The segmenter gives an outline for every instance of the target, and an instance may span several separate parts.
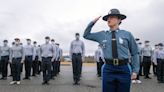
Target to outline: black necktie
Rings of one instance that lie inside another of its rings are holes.
[[[116,38],[115,31],[112,31],[112,53],[113,59],[119,58],[118,57],[117,46],[117,42]]]

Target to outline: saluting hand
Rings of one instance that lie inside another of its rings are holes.
[[[102,17],[100,16],[96,18],[92,21],[95,23]]]

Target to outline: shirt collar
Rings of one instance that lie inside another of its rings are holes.
[[[113,31],[109,30],[107,31],[111,33]],[[116,32],[117,32],[121,29],[117,29]]]

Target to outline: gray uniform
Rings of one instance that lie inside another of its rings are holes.
[[[35,58],[34,51],[34,49],[32,45],[26,45],[24,46],[25,60],[25,79],[28,79],[31,75],[32,62]]]
[[[73,78],[75,82],[77,82],[81,79],[80,78],[82,71],[82,56],[84,59],[85,52],[85,48],[84,43],[80,40],[76,40],[72,41],[70,48],[70,56],[72,59],[73,73]]]
[[[3,46],[1,47],[0,48],[0,54],[1,58],[3,56],[9,56],[10,52],[10,47],[8,46]]]
[[[15,46],[11,47],[10,54],[10,60],[12,61],[13,58],[21,58],[22,61],[26,60],[25,59],[24,55],[25,57],[24,52],[23,46],[17,45],[19,46],[13,45]]]
[[[164,50],[159,50],[155,52],[154,55],[153,61],[156,63],[157,63],[157,78],[158,82],[160,82],[164,83]]]
[[[55,57],[55,49],[53,45],[48,43],[49,44],[45,44],[41,45],[41,49],[40,58],[42,61],[42,63],[43,67],[42,65],[43,71],[43,80],[44,82],[48,82],[50,80],[51,76],[51,69],[52,65],[51,61],[54,61]]]
[[[52,56],[54,60],[55,56],[55,52],[56,48],[51,44],[43,44],[42,46],[41,44],[40,53],[40,57],[45,57],[43,58],[51,57],[52,59]]]
[[[24,61],[25,59],[24,54],[24,50],[22,46],[18,45],[13,45],[15,46],[11,47],[10,54],[10,61],[12,61],[11,67],[12,69],[12,73],[13,81],[20,81],[21,77],[20,79],[21,65],[21,61]]]
[[[2,73],[2,79],[7,77],[8,69],[8,64],[10,52],[10,47],[8,46],[2,46],[0,49],[1,63],[0,61],[1,65],[1,67],[2,71],[1,69]]]
[[[78,53],[82,54],[83,57],[85,54],[85,46],[83,42],[84,41],[78,40],[79,41],[75,40],[73,41],[72,41],[70,49],[70,55],[71,57],[73,53],[78,54]]]
[[[149,78],[150,69],[151,63],[151,61],[152,57],[151,59],[153,52],[153,51],[151,47],[149,46],[144,46],[146,47],[142,48],[142,57],[143,61],[142,59],[143,63],[143,67],[145,78]]]

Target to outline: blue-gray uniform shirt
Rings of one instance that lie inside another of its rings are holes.
[[[15,45],[11,47],[10,52],[10,60],[11,62],[13,58],[21,58],[23,62],[25,58],[23,46],[17,45]]]
[[[54,56],[55,60],[57,60],[58,50],[59,48],[56,44],[52,43],[52,45],[54,48]]]
[[[3,46],[1,47],[0,48],[0,54],[1,58],[3,56],[9,56],[10,54],[10,47],[8,46]]]
[[[85,46],[83,42],[84,41],[79,40],[75,40],[71,42],[70,51],[70,58],[74,52],[75,53],[78,54],[76,53],[81,53],[84,58],[85,54]]]
[[[153,61],[156,65],[157,63],[157,59],[164,59],[164,50],[157,50],[155,51],[153,57],[154,55],[153,60]]]
[[[35,57],[34,53],[35,55],[34,51],[34,47],[31,45],[26,45],[25,44],[24,49],[25,56],[32,56],[33,61],[35,58]]]
[[[153,53],[153,51],[151,47],[152,46],[144,46],[141,51],[142,51],[142,56],[146,56],[151,57]]]
[[[61,48],[58,47],[56,56],[56,60],[59,61],[61,60],[63,52]]]
[[[52,60],[56,59],[55,58],[55,49],[53,45],[49,43],[47,44],[45,44],[41,45],[40,52],[40,60],[41,58],[42,57],[47,58],[48,57],[52,57]]]
[[[34,54],[35,58],[37,55],[39,58],[40,52],[40,47],[36,46],[34,46]]]
[[[117,48],[118,52],[118,59],[128,59],[129,57],[129,51],[131,56],[132,71],[138,73],[139,71],[139,56],[138,54],[139,52],[137,44],[133,36],[130,32],[123,30],[120,30],[116,31]],[[94,33],[91,33],[91,30],[94,25],[94,24],[92,21],[87,27],[84,33],[83,37],[87,39],[95,41],[104,46],[103,47],[102,49],[104,54],[104,58],[107,59],[113,59],[112,54],[112,35],[111,31],[102,31]]]

